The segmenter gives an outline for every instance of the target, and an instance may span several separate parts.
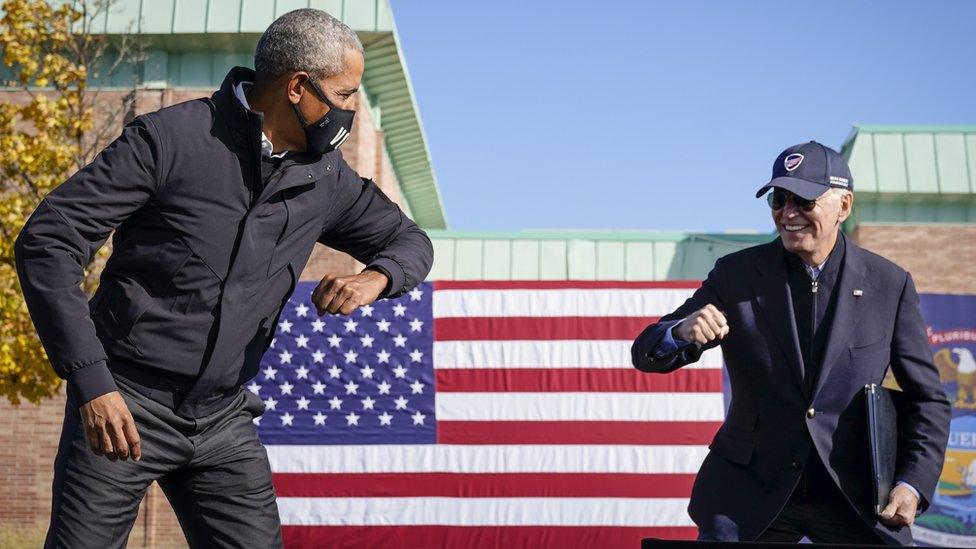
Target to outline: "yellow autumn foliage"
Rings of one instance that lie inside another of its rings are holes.
[[[4,83],[7,91],[0,95],[0,315],[0,394],[16,404],[25,399],[35,403],[56,393],[60,383],[49,364],[29,316],[15,270],[13,244],[26,220],[44,196],[80,167],[84,134],[92,127],[92,110],[85,98],[88,69],[78,58],[79,47],[91,38],[71,31],[79,27],[87,13],[79,3],[41,0],[4,0],[0,28],[3,62],[16,79]]]

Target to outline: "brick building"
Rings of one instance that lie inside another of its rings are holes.
[[[340,17],[360,35],[366,49],[366,70],[354,131],[342,150],[349,163],[363,175],[374,178],[383,190],[431,234],[435,247],[435,264],[430,279],[670,280],[703,278],[719,256],[772,239],[773,234],[707,234],[672,232],[462,232],[446,230],[445,216],[417,108],[387,0],[211,0],[207,2],[127,0],[103,21],[103,30],[110,34],[124,31],[134,21],[134,31],[150,45],[148,59],[136,68],[136,93],[122,81],[100,81],[105,105],[120,104],[129,96],[128,110],[134,115],[213,92],[230,66],[252,64],[251,53],[260,33],[277,15],[299,7],[318,7]],[[866,127],[856,128],[841,148],[851,164],[858,192],[854,215],[845,228],[859,244],[890,258],[911,271],[921,292],[976,293],[976,245],[967,238],[976,236],[976,127]],[[0,539],[23,539],[32,547],[43,536],[50,507],[50,482],[64,404],[63,395],[40,404],[15,407],[0,399],[0,490],[6,497],[0,507]],[[130,547],[177,547],[186,545],[170,508],[155,485],[147,496],[130,538]],[[326,273],[353,273],[358,267],[350,257],[319,247],[301,278],[314,281]]]

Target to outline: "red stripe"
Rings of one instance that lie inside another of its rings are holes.
[[[590,497],[689,498],[695,474],[609,474],[553,473],[480,473],[476,474],[444,473],[385,473],[351,474],[274,473],[273,478],[277,497],[458,497],[469,498],[502,497]]]
[[[659,317],[448,317],[435,319],[435,338],[439,341],[472,340],[632,340],[647,326],[658,321]]]
[[[481,445],[504,444],[622,444],[645,445],[709,445],[722,422],[685,422],[671,421],[653,422],[629,421],[437,421],[438,441],[443,444],[462,444]]]
[[[539,368],[493,368],[489,369],[436,369],[437,391],[442,392],[722,392],[722,371],[718,369],[683,369],[664,375],[643,373],[632,368],[619,368],[605,369],[583,368],[547,369]]]
[[[653,281],[547,281],[524,281],[502,280],[496,281],[468,280],[463,281],[437,281],[433,282],[435,290],[472,290],[495,289],[632,289],[696,289],[701,286],[701,281],[687,280]]]
[[[482,547],[505,548],[602,548],[613,547],[638,548],[643,538],[680,539],[694,539],[698,533],[696,527],[608,527],[586,526],[577,527],[549,526],[521,526],[517,527],[477,526],[466,527],[460,526],[282,526],[284,545],[291,548],[362,548],[373,547],[396,548],[459,548]]]

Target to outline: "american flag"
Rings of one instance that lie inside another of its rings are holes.
[[[639,373],[630,366],[630,342],[645,326],[681,304],[699,284],[684,282],[567,282],[456,281],[425,283],[398,299],[381,301],[346,316],[318,316],[309,300],[315,284],[300,283],[281,317],[274,343],[264,357],[260,374],[246,387],[263,398],[268,411],[255,422],[269,453],[286,544],[297,547],[635,547],[643,537],[693,538],[697,532],[686,511],[693,479],[724,414],[720,355],[710,350],[700,362],[666,376]]]

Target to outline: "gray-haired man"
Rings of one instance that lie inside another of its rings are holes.
[[[147,487],[157,480],[169,499],[191,546],[280,547],[280,526],[267,455],[251,421],[264,410],[261,401],[240,386],[253,376],[276,328],[278,316],[317,241],[352,254],[368,266],[357,276],[325,277],[311,298],[320,313],[348,313],[379,298],[402,294],[424,279],[433,259],[430,241],[371,181],[360,179],[336,149],[349,134],[364,64],[362,46],[350,29],[324,12],[303,8],[274,21],[257,44],[254,71],[235,67],[212,98],[190,101],[136,118],[104,152],[45,199],[23,229],[16,245],[18,270],[31,315],[56,372],[69,382],[66,415],[56,463],[48,547],[123,547]],[[78,284],[92,254],[114,230],[114,249],[94,298],[87,304]]]

